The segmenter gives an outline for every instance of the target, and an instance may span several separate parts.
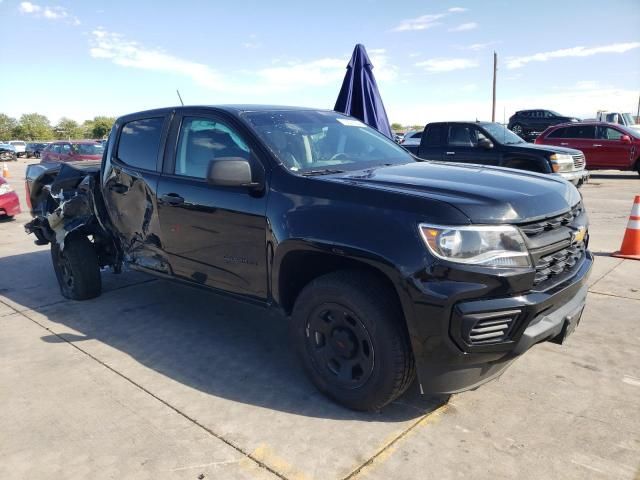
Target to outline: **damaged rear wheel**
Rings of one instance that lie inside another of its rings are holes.
[[[64,297],[75,300],[84,300],[96,297],[101,294],[101,277],[97,254],[92,243],[86,236],[72,235],[65,238],[65,247],[62,251],[58,243],[52,243],[51,248],[52,261],[61,292]]]

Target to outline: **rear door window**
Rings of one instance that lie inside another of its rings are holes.
[[[547,138],[567,138],[567,128],[559,128],[555,130],[554,130],[547,135]]]
[[[122,129],[119,141],[117,153],[117,158],[126,164],[134,167],[149,170],[156,170],[163,129],[164,121],[164,117],[155,117],[131,121],[125,124]]]
[[[585,126],[577,126],[567,127],[566,130],[565,138],[588,139],[595,139],[595,126],[583,125]]]
[[[441,140],[443,135],[444,125],[434,125],[436,126],[431,126],[427,129],[424,141],[424,146],[437,146],[441,144]]]

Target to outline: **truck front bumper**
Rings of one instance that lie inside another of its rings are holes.
[[[593,262],[592,254],[587,251],[583,262],[571,278],[545,291],[531,291],[521,295],[496,298],[466,299],[439,306],[431,299],[424,297],[414,305],[415,319],[409,327],[421,388],[424,393],[450,394],[475,388],[497,377],[510,365],[513,360],[536,344],[547,340],[560,343],[574,330],[580,320],[587,296],[587,281]],[[504,335],[494,342],[483,340],[483,328],[492,331],[496,323],[503,320],[506,326]],[[469,295],[468,284],[464,284],[465,296]],[[441,315],[442,322],[435,321],[437,314]],[[473,330],[482,321],[488,322]]]
[[[590,172],[586,170],[577,170],[579,171],[566,172],[554,174],[572,183],[577,186],[584,184],[582,183],[587,183],[590,177]]]

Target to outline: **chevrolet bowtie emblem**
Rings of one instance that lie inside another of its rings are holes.
[[[583,241],[586,235],[587,231],[587,230],[586,226],[580,226],[577,230],[572,232],[572,243],[579,243]]]

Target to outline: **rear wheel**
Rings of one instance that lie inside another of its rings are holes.
[[[52,261],[61,292],[64,297],[75,300],[84,300],[96,297],[101,294],[101,277],[97,254],[91,241],[86,236],[74,235],[66,238],[64,250],[60,250],[60,246],[56,243],[52,243],[51,248]]]
[[[349,408],[366,411],[379,410],[402,394],[409,386],[415,375],[414,361],[402,312],[393,293],[379,280],[364,272],[356,271],[341,271],[325,275],[313,281],[303,289],[295,304],[291,321],[291,334],[295,346],[309,377],[318,389],[339,403]]]
[[[513,133],[514,133],[517,135],[522,137],[524,130],[522,126],[519,124],[517,123],[513,125],[511,129]]]

